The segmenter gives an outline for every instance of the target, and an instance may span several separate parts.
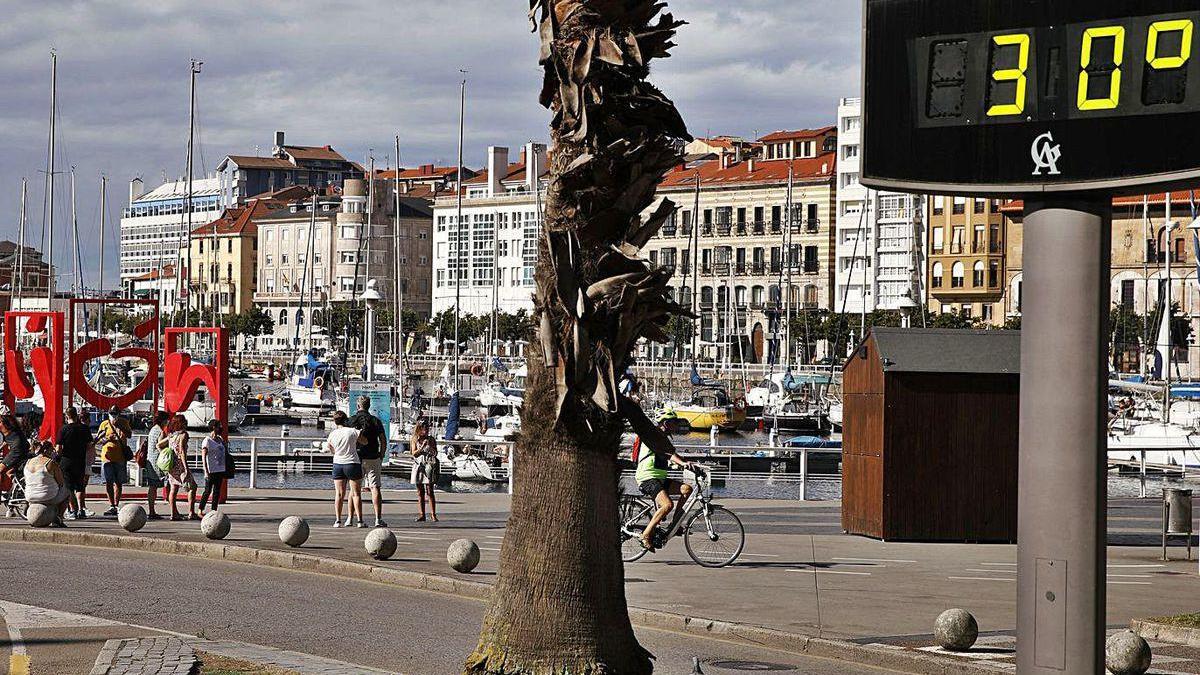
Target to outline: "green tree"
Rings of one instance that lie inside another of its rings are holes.
[[[523,308],[514,313],[502,312],[498,314],[498,332],[499,339],[508,341],[525,340],[531,340],[533,336],[534,324],[532,315]]]

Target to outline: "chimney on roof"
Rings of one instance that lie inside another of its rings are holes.
[[[488,174],[489,196],[496,197],[504,194],[505,190],[502,182],[508,172],[508,161],[509,151],[508,147],[491,146],[488,150],[488,162],[487,166]]]
[[[434,173],[434,164],[425,164],[420,166],[420,175],[425,176],[432,176]]]
[[[732,156],[729,152],[721,151],[719,156],[721,169],[728,169],[730,165],[730,161],[732,158]]]
[[[534,143],[528,143],[522,151],[522,161],[526,166],[526,188],[531,192],[536,191],[540,175],[546,172],[548,168],[547,148],[544,144]]]
[[[274,148],[273,153],[276,157],[282,155],[284,145],[285,145],[285,131],[276,131],[275,133]]]
[[[131,204],[144,193],[144,182],[139,176],[130,181],[129,190],[129,202]]]
[[[747,167],[748,173],[753,174],[756,168],[756,159],[752,156],[748,158],[746,163]]]
[[[734,146],[735,158],[735,162],[740,163],[743,161],[743,148],[742,144],[735,141],[733,144]]]

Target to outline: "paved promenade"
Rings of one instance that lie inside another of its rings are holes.
[[[927,643],[933,620],[946,607],[963,607],[975,613],[983,632],[1003,637],[1015,630],[1015,546],[998,545],[889,544],[840,534],[838,503],[726,500],[721,503],[739,513],[747,527],[747,549],[739,563],[722,570],[708,570],[691,563],[678,540],[662,552],[626,567],[630,606],[867,644],[896,644],[915,648]],[[367,530],[334,528],[329,495],[321,491],[234,491],[226,510],[234,522],[226,545],[293,552],[278,541],[275,526],[288,514],[308,518],[313,534],[300,553],[482,583],[493,581],[510,498],[491,494],[443,494],[439,504],[442,523],[414,523],[414,493],[390,492],[384,515],[399,541],[399,551],[391,561],[371,562],[361,546]],[[1186,562],[1182,545],[1172,547],[1173,562],[1161,562],[1156,531],[1162,515],[1157,500],[1117,500],[1110,503],[1108,623],[1113,629],[1127,626],[1131,618],[1193,611],[1200,586],[1196,561]],[[477,541],[483,554],[479,568],[469,576],[455,573],[445,563],[445,550],[451,541],[464,537]],[[138,537],[204,542],[197,523],[150,522]],[[112,518],[70,523],[70,530],[125,535]],[[0,520],[0,527],[27,527],[14,520]]]

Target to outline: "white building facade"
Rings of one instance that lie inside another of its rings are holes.
[[[186,180],[169,181],[147,192],[142,179],[136,178],[130,182],[129,205],[124,209],[120,223],[120,279],[125,296],[131,292],[132,280],[153,272],[160,272],[164,267],[174,265],[181,245],[186,242],[186,232],[219,217],[224,207],[220,192],[220,182],[218,178],[193,179],[190,220],[186,208],[188,190]]]
[[[433,245],[434,268],[432,310],[435,315],[458,306],[460,313],[479,316],[489,315],[495,306],[501,312],[514,313],[522,309],[531,312],[541,221],[540,205],[547,187],[546,145],[531,143],[525,146],[517,163],[509,163],[509,149],[502,147],[489,147],[487,170],[464,182],[461,234],[458,225],[458,205],[456,195],[435,199]]]
[[[915,195],[868,190],[859,183],[862,152],[862,114],[860,98],[844,98],[840,103],[838,111],[837,242],[837,274],[834,312],[859,313],[880,310],[898,310],[905,313],[916,309],[924,295],[923,274],[924,267],[925,200]]]

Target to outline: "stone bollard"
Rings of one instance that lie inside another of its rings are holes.
[[[146,524],[148,519],[148,515],[144,507],[139,504],[129,503],[122,506],[118,513],[117,519],[122,528],[129,532],[136,532],[142,529]]]
[[[302,518],[295,516],[289,516],[282,521],[278,528],[278,536],[283,543],[291,547],[300,547],[307,541],[310,531],[308,523]]]
[[[480,560],[480,551],[476,543],[468,539],[459,539],[451,544],[447,552],[447,559],[450,566],[456,571],[463,573],[470,573],[475,569]]]
[[[26,517],[27,522],[34,528],[42,528],[47,527],[54,522],[57,514],[57,507],[39,503],[30,503],[27,510]]]
[[[201,530],[205,537],[211,540],[217,540],[224,539],[228,534],[231,528],[231,522],[228,516],[222,512],[214,510],[205,515],[200,524]]]
[[[1105,647],[1105,662],[1108,669],[1115,675],[1143,675],[1150,668],[1152,660],[1151,648],[1143,638],[1129,630],[1124,630],[1113,635],[1107,639]]]
[[[365,539],[364,545],[367,552],[371,557],[377,560],[385,560],[390,559],[397,549],[397,540],[393,532],[386,528],[379,527],[371,530],[367,535]]]
[[[949,651],[965,651],[970,649],[975,643],[978,637],[978,625],[976,620],[968,611],[961,609],[948,609],[936,618],[934,629],[934,636],[939,646]]]

